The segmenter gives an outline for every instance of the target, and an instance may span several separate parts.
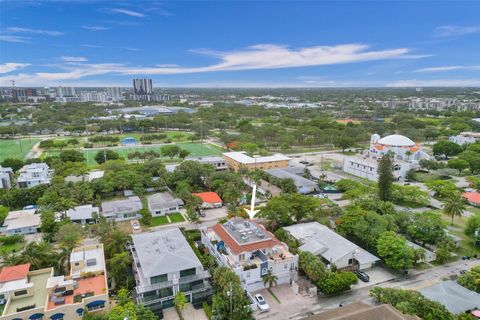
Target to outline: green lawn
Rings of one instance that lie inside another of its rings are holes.
[[[156,216],[158,217],[153,217],[151,220],[150,227],[153,227],[168,224],[169,222],[166,216]]]
[[[184,217],[179,213],[178,212],[176,213],[169,214],[170,221],[173,223],[181,222],[185,221]]]
[[[39,140],[37,139],[17,139],[13,140],[0,140],[0,161],[10,157],[14,158],[25,159],[34,144],[35,145]]]
[[[24,242],[22,241],[19,242],[11,244],[5,244],[1,243],[0,248],[0,253],[4,253],[17,252],[21,251],[24,245]]]
[[[177,143],[180,147],[190,152],[190,156],[198,157],[202,156],[206,156],[221,155],[222,151],[218,148],[212,145],[199,143]],[[117,147],[113,148],[105,148],[108,149],[112,149],[126,159],[129,153],[136,151],[140,152],[153,150],[159,153],[161,152],[161,146],[142,145],[142,146]],[[97,165],[94,159],[97,152],[102,150],[97,149],[93,150],[89,149],[81,149],[80,151],[83,153],[88,165]],[[42,157],[59,155],[60,151],[50,151],[42,153]],[[162,159],[170,161],[171,160],[180,160],[178,159],[163,158],[162,156]]]

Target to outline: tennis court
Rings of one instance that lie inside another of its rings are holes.
[[[33,146],[40,140],[37,139],[17,139],[13,140],[0,140],[0,162],[7,158],[16,158],[24,160],[30,151]]]

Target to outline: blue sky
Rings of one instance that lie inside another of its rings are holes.
[[[151,77],[155,87],[300,87],[399,86],[480,86],[480,1],[397,1],[330,1],[291,2],[285,1],[165,1],[90,1],[86,0],[56,1],[0,1],[0,86],[10,85],[8,80],[15,79],[18,86],[74,85],[79,86],[131,86],[131,79],[137,77]]]

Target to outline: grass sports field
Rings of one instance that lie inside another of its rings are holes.
[[[0,162],[7,158],[12,158],[25,159],[34,144],[35,145],[39,140],[37,139],[19,139],[21,140],[15,139],[17,140],[0,140]]]
[[[223,153],[219,149],[214,146],[206,144],[196,143],[178,143],[177,145],[186,150],[190,152],[190,156],[196,157],[203,156],[220,155]],[[140,152],[153,150],[159,153],[162,146],[154,146],[144,145],[146,146],[119,147],[111,148],[107,148],[113,150],[118,153],[124,158],[126,159],[128,154],[132,152],[138,151]],[[104,149],[95,149],[93,150],[85,149],[80,151],[84,152],[83,153],[88,165],[97,165],[94,158],[97,152]],[[48,152],[44,152],[41,157],[49,156],[58,155],[60,151],[52,151]],[[164,158],[165,160],[169,160],[169,158]]]

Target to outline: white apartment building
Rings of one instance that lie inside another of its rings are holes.
[[[254,220],[238,218],[233,218],[223,224],[217,224],[212,227],[201,229],[201,241],[215,258],[220,265],[229,267],[233,271],[239,276],[242,284],[247,291],[255,291],[265,288],[263,278],[269,271],[278,277],[277,284],[288,284],[297,279],[298,261],[298,256],[290,253],[286,244],[281,242],[261,225]]]
[[[19,188],[31,188],[38,185],[45,184],[50,184],[51,182],[53,171],[46,163],[33,163],[24,166],[19,170],[20,174],[17,180],[17,184]]]
[[[459,145],[469,144],[477,142],[475,141],[477,140],[473,137],[460,134],[461,135],[451,136],[449,137],[449,141],[453,142]]]

